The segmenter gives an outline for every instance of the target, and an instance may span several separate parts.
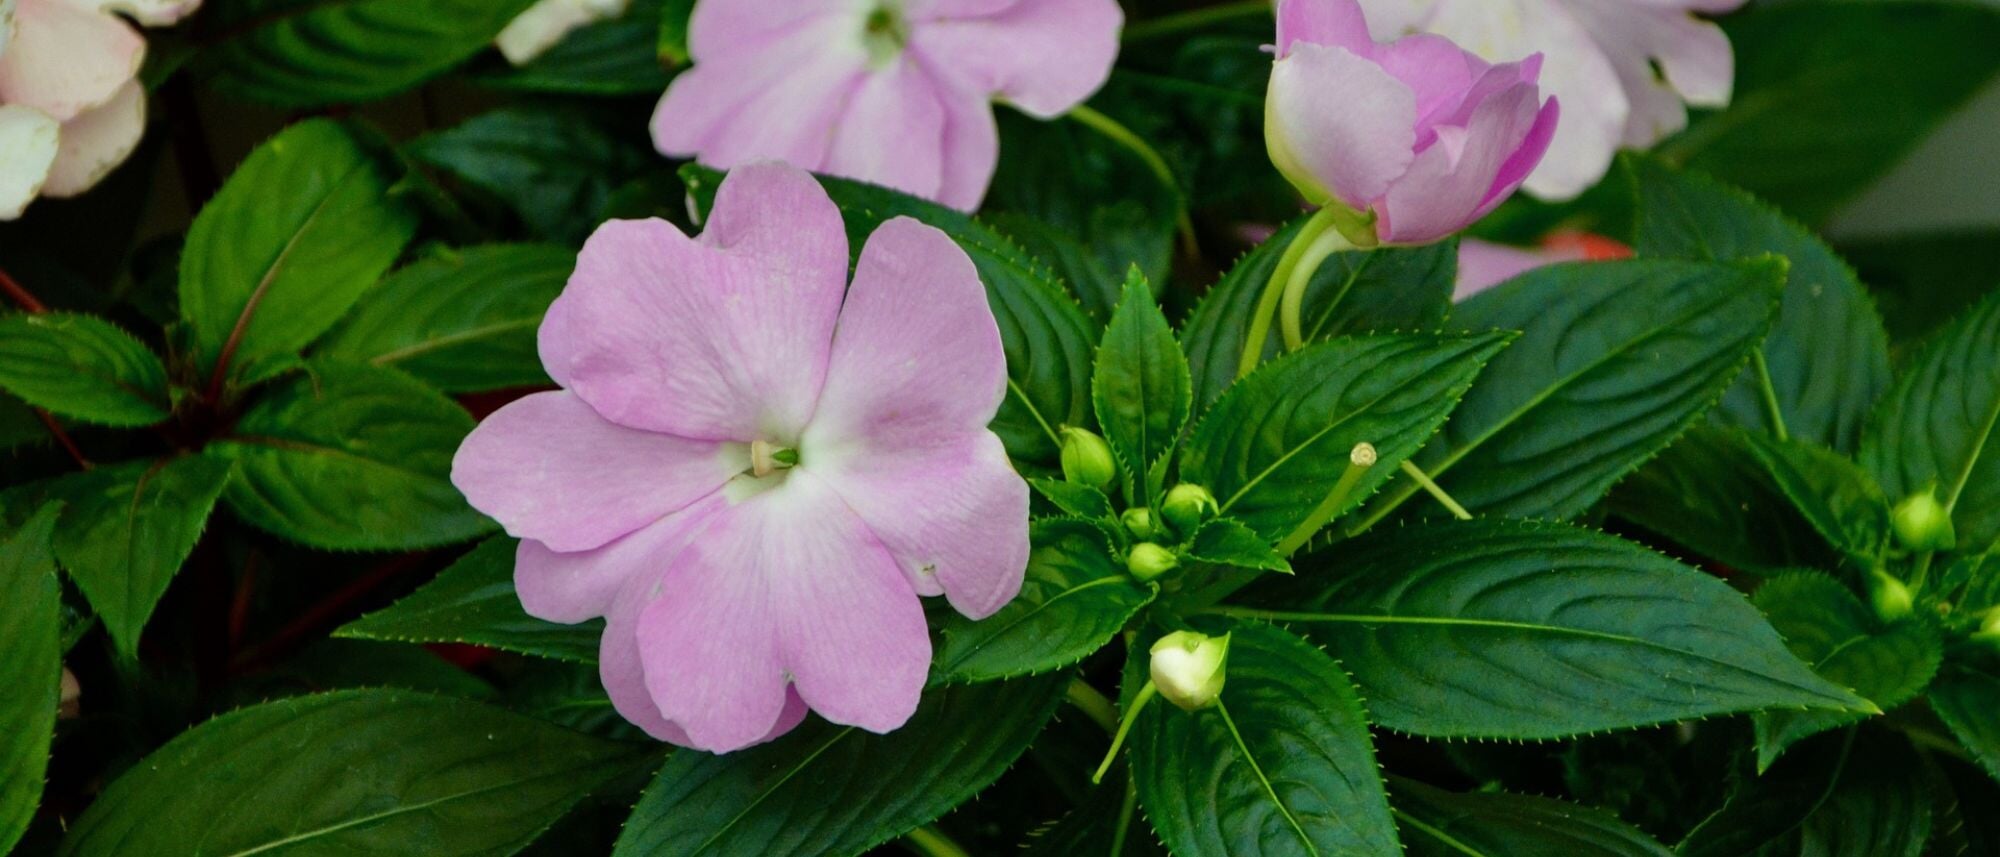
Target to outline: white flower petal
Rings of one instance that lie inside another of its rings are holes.
[[[0,220],[12,220],[19,217],[27,206],[41,191],[58,150],[59,123],[34,108],[17,105],[0,105]]]
[[[145,130],[146,99],[143,87],[135,80],[126,84],[109,103],[88,110],[62,125],[59,150],[42,192],[49,197],[68,198],[87,191],[128,158],[138,145]]]

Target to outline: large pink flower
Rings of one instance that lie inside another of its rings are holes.
[[[89,189],[135,150],[145,125],[145,94],[136,77],[144,56],[145,41],[118,12],[146,25],[172,24],[199,6],[199,0],[0,0],[0,221],[16,218],[37,195],[69,197]]]
[[[1537,85],[1540,57],[1492,66],[1441,37],[1416,34],[1385,45],[1373,41],[1356,0],[1282,0],[1278,9],[1277,55],[1267,97],[1267,141],[1277,167],[1315,204],[1337,203],[1376,216],[1376,235],[1381,242],[1418,243],[1436,240],[1466,227],[1504,201],[1534,169],[1549,145],[1559,117],[1555,98],[1543,103]]]
[[[778,159],[806,169],[881,184],[967,210],[978,207],[997,163],[998,143],[990,102],[998,97],[1039,118],[1056,117],[1085,99],[1104,82],[1117,53],[1122,14],[1115,0],[703,0],[693,12],[689,36],[693,67],[672,83],[652,120],[656,146],[670,156],[693,156],[720,169],[762,159]]]
[[[1019,592],[1027,559],[1028,490],[989,429],[1005,387],[1005,356],[983,288],[967,255],[942,232],[905,217],[888,221],[867,240],[848,288],[848,243],[839,212],[813,178],[794,167],[767,163],[737,168],[722,182],[707,229],[693,240],[661,220],[607,222],[585,245],[572,278],[539,330],[542,361],[563,390],[528,396],[494,413],[468,437],[454,461],[453,480],[475,505],[521,539],[515,581],[528,612],[559,623],[606,616],[601,675],[620,714],[665,741],[722,752],[773,738],[798,724],[808,706],[829,720],[882,733],[912,715],[932,654],[919,596],[943,595],[967,617],[988,616]]]

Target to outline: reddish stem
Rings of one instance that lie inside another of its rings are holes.
[[[38,314],[48,312],[48,307],[11,277],[6,271],[0,269],[0,292],[3,292],[26,312],[32,314]]]
[[[428,556],[422,552],[397,557],[384,562],[318,603],[253,649],[237,658],[236,672],[240,674],[268,664],[301,641],[343,615],[356,602],[389,581],[417,567]]]
[[[35,413],[53,437],[79,467],[86,471],[93,468],[93,463],[85,457],[81,450],[51,413],[36,407]]]

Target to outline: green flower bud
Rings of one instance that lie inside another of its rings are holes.
[[[1128,571],[1137,579],[1143,582],[1148,582],[1156,579],[1178,567],[1178,559],[1172,550],[1151,542],[1143,542],[1133,546],[1127,558]]]
[[[1109,446],[1103,438],[1085,429],[1065,427],[1061,430],[1062,440],[1060,458],[1065,479],[1069,482],[1102,489],[1110,485],[1118,476],[1117,464]]]
[[[1893,510],[1891,521],[1898,540],[1907,548],[1914,551],[1932,551],[1953,549],[1956,543],[1954,527],[1948,512],[1935,496],[1934,489],[1927,488],[1903,499]]]
[[[1161,513],[1176,530],[1185,536],[1191,536],[1202,523],[1219,513],[1219,506],[1214,496],[1205,488],[1199,485],[1184,483],[1171,488],[1161,505]]]
[[[1877,570],[1872,572],[1869,581],[1869,594],[1871,604],[1878,617],[1887,622],[1894,622],[1913,614],[1914,598],[1908,587],[1901,581],[1883,571]]]
[[[1156,538],[1160,533],[1157,520],[1150,509],[1141,507],[1129,509],[1121,515],[1121,521],[1128,532],[1136,539],[1144,541]]]
[[[1230,636],[1212,637],[1197,632],[1184,630],[1165,635],[1150,649],[1150,671],[1152,680],[1160,695],[1184,710],[1196,711],[1215,705],[1225,685]]]

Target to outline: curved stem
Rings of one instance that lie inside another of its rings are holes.
[[[1253,313],[1240,358],[1237,377],[1242,378],[1251,373],[1261,361],[1273,317],[1277,312],[1286,284],[1301,258],[1323,233],[1335,227],[1335,215],[1327,208],[1321,208],[1309,217],[1293,237],[1278,261]]]
[[[1458,520],[1470,520],[1474,517],[1418,466],[1406,458],[1400,466],[1421,488],[1449,510]]]
[[[1157,687],[1149,680],[1134,697],[1132,703],[1125,712],[1106,755],[1092,777],[1093,784],[1100,783],[1116,759],[1123,744],[1138,715],[1157,694]]]
[[[904,843],[917,853],[929,857],[969,857],[969,853],[961,846],[934,826],[927,825],[911,831],[904,836]]]
[[[1763,405],[1774,435],[1781,442],[1788,440],[1788,433],[1763,346],[1752,351],[1752,361],[1758,375]]]
[[[1102,113],[1080,103],[1065,114],[1069,118],[1088,127],[1131,152],[1140,159],[1175,199],[1176,228],[1185,252],[1191,257],[1199,256],[1199,248],[1192,223],[1177,180],[1163,156],[1142,138],[1121,123]]]
[[[1118,726],[1118,716],[1115,704],[1101,693],[1081,679],[1073,679],[1066,689],[1065,697],[1068,702],[1076,707],[1108,733],[1116,733]]]
[[[1110,853],[1111,857],[1122,857],[1137,802],[1136,785],[1128,775],[1125,785],[1125,791],[1118,819],[1113,831],[1112,846]]]
[[[1324,261],[1334,253],[1356,248],[1339,227],[1321,233],[1303,253],[1287,279],[1282,293],[1279,313],[1280,327],[1287,350],[1296,350],[1305,345],[1300,318],[1303,302],[1308,286]]]

